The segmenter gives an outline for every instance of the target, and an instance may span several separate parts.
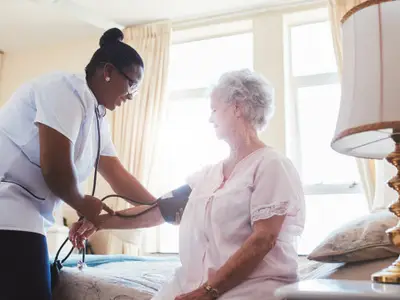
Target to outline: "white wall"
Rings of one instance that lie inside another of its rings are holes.
[[[16,88],[25,81],[31,78],[50,71],[59,70],[78,72],[84,72],[84,69],[94,51],[97,49],[98,41],[98,36],[91,39],[81,40],[72,43],[56,45],[49,47],[38,48],[34,50],[13,52],[6,53],[4,59],[4,64],[2,72],[2,77],[0,95],[0,105],[7,101],[7,100]]]

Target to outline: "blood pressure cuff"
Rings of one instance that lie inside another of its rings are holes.
[[[164,219],[168,223],[175,223],[177,213],[184,209],[187,203],[192,190],[189,185],[184,185],[174,190],[163,196],[158,199],[158,204],[160,212]]]

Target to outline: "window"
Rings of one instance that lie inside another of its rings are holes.
[[[335,152],[329,146],[334,133],[340,102],[340,96],[341,90],[338,78],[333,44],[328,20],[319,20],[313,23],[291,25],[287,26],[288,58],[288,90],[290,98],[287,104],[289,113],[286,115],[288,132],[287,133],[290,147],[289,152],[302,178],[306,197],[306,220],[305,231],[299,242],[298,249],[299,254],[308,254],[333,230],[339,226],[367,212],[367,203],[362,192],[359,175],[355,159]]]
[[[183,184],[188,176],[198,170],[204,165],[217,162],[229,154],[228,146],[224,142],[217,140],[212,126],[209,122],[210,112],[209,101],[207,93],[212,84],[216,82],[220,75],[227,71],[242,68],[253,68],[253,36],[251,32],[245,32],[226,36],[205,39],[171,45],[171,61],[169,79],[169,100],[166,121],[162,129],[161,146],[163,150],[160,166],[160,184],[164,193]],[[178,226],[164,224],[158,227],[157,242],[158,246],[156,252],[171,253],[178,253]]]

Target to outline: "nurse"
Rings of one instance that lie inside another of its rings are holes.
[[[113,110],[132,98],[138,90],[144,74],[144,63],[139,54],[132,48],[123,42],[123,33],[118,29],[113,28],[105,32],[100,40],[100,47],[93,55],[83,75],[61,72],[44,75],[25,83],[17,89],[0,111],[0,237],[1,241],[0,254],[2,261],[0,271],[0,291],[2,299],[51,299],[50,276],[48,252],[45,235],[47,227],[54,223],[53,212],[61,200],[68,204],[88,220],[96,224],[102,211],[114,213],[97,198],[83,194],[79,187],[93,171],[98,157],[98,170],[116,193],[147,203],[153,202],[155,198],[124,168],[116,156],[105,116],[107,110]]]

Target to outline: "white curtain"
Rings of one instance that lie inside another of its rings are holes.
[[[127,28],[124,33],[125,37],[124,42],[135,48],[144,60],[145,70],[144,79],[137,96],[112,114],[110,119],[112,138],[117,150],[119,158],[125,167],[146,187],[154,194],[154,168],[161,124],[165,114],[166,104],[166,93],[169,62],[169,55],[171,40],[171,26],[169,22]],[[140,254],[142,236],[140,230],[120,230],[116,231],[105,231],[90,241],[97,253],[118,254],[122,253],[134,255]],[[99,189],[96,195],[103,196],[112,193],[110,187],[99,177]],[[123,199],[108,202],[114,210],[122,210],[131,206]]]

